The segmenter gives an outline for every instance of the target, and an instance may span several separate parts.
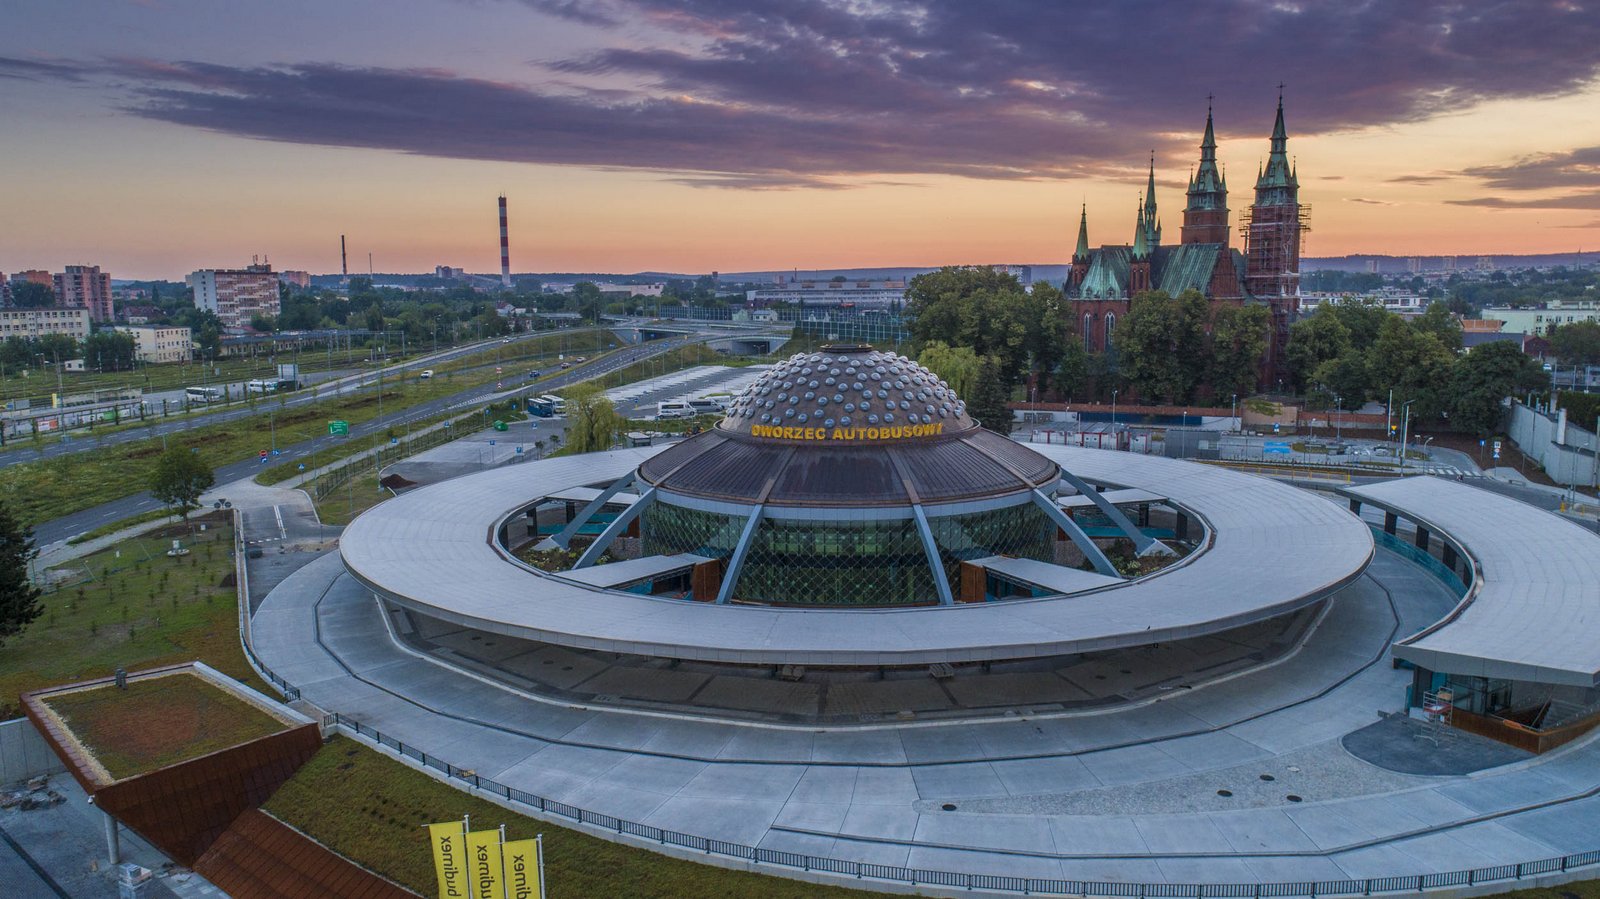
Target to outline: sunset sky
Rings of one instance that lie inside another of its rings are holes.
[[[1152,149],[1165,234],[1176,241],[1187,177],[1212,93],[1235,224],[1266,151],[1280,81],[1303,200],[1313,207],[1307,255],[1553,252],[1600,248],[1600,2],[1064,2],[833,0],[9,0],[0,37],[1,270],[99,263],[119,278],[178,277],[195,268],[233,266],[265,253],[277,267],[337,272],[340,233],[348,235],[352,270],[419,271],[443,264],[498,271],[497,193],[510,195],[513,271],[722,271],[993,262],[1064,263],[1071,254],[1080,203],[1087,202],[1092,243],[1127,243]]]

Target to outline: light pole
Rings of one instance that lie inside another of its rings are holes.
[[[1342,439],[1342,396],[1336,395],[1335,421],[1336,431],[1336,440]]]
[[[1230,428],[1234,430],[1243,430],[1239,425],[1237,411],[1237,393],[1231,394]]]
[[[1402,471],[1405,467],[1406,445],[1408,438],[1409,420],[1410,416],[1409,409],[1410,405],[1416,401],[1414,399],[1404,402],[1403,407],[1404,414],[1400,450],[1400,460],[1399,467]]]
[[[1111,429],[1115,447],[1117,443],[1116,422],[1116,406],[1119,390],[1114,389],[1113,393],[1111,417]]]

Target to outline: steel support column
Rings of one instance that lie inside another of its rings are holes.
[[[1092,501],[1098,510],[1105,515],[1134,543],[1137,555],[1141,557],[1154,554],[1163,555],[1175,555],[1174,551],[1158,540],[1143,533],[1121,510],[1104,498],[1100,492],[1074,474],[1062,469],[1061,479]]]
[[[754,535],[764,513],[764,505],[757,505],[749,515],[723,575],[715,602],[719,604],[727,604],[731,598],[734,585],[737,581]]]
[[[642,493],[636,502],[615,518],[585,551],[573,567],[577,570],[591,566],[604,552],[614,540],[618,536],[653,502],[657,490],[652,487]]]
[[[1090,561],[1098,573],[1111,577],[1122,577],[1104,553],[1082,529],[1079,525],[1068,516],[1047,496],[1040,489],[1031,491],[1034,501],[1057,526],[1066,533]]]
[[[630,472],[606,488],[594,499],[589,502],[561,531],[539,544],[535,549],[546,550],[554,548],[567,549],[571,540],[588,520],[619,492],[633,483],[636,473]]]
[[[938,550],[924,511],[920,503],[913,503],[911,506],[916,524],[930,568],[941,605],[953,605],[954,601]]]

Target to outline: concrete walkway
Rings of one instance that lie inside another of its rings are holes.
[[[1361,762],[1343,750],[1339,738],[1401,708],[1408,675],[1387,664],[1388,640],[1435,620],[1452,604],[1451,596],[1421,572],[1382,552],[1367,577],[1344,592],[1301,652],[1274,666],[1153,702],[1110,712],[948,725],[888,725],[867,729],[782,728],[582,708],[542,702],[440,665],[394,644],[377,605],[330,554],[290,576],[267,598],[254,618],[255,647],[265,663],[323,709],[340,711],[408,744],[517,789],[641,823],[766,848],[882,864],[1018,876],[1122,881],[1227,883],[1361,878],[1424,873],[1531,860],[1600,847],[1600,767],[1600,748],[1592,738],[1539,758],[1452,778],[1404,775]]]

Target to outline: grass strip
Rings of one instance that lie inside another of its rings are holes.
[[[345,737],[335,737],[269,799],[263,809],[353,861],[425,896],[435,895],[437,887],[424,824],[454,820],[470,814],[474,829],[489,829],[505,823],[509,840],[530,838],[542,832],[548,889],[551,896],[618,896],[667,899],[683,897],[765,897],[769,899],[808,899],[812,897],[863,897],[881,895],[704,865],[601,839],[580,832],[520,815],[457,789]]]
[[[198,757],[285,730],[286,724],[193,674],[183,673],[132,681],[122,690],[110,685],[47,698],[46,704],[64,719],[74,736],[88,749],[113,778],[118,780]]]
[[[111,674],[119,667],[132,670],[198,660],[269,695],[277,695],[251,670],[239,644],[237,599],[234,578],[232,517],[230,513],[214,513],[192,519],[193,528],[178,523],[132,538],[47,572],[54,587],[40,600],[45,612],[22,633],[7,639],[0,655],[0,721],[20,713],[17,699],[21,692]],[[175,558],[166,555],[176,537],[190,553]]]
[[[92,530],[70,538],[66,541],[68,545],[78,545],[148,522],[171,517],[173,513],[165,508],[142,513],[100,526]]]

